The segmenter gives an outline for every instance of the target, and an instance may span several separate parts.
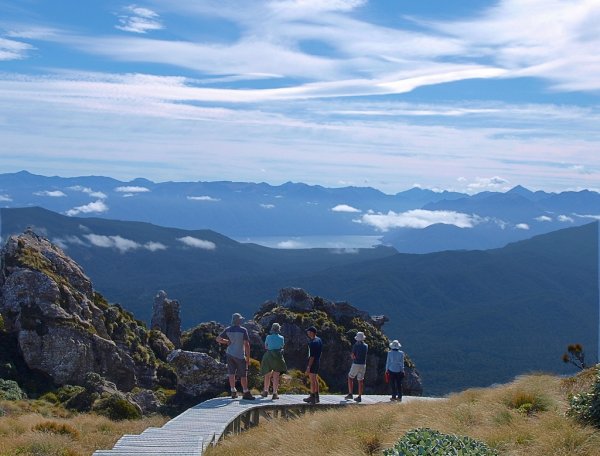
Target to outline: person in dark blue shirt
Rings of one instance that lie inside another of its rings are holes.
[[[320,359],[322,351],[322,340],[317,335],[317,330],[313,325],[306,330],[309,341],[308,348],[309,346],[309,357],[306,372],[309,376],[310,380],[310,396],[302,400],[307,403],[314,404],[320,402],[319,395],[319,388],[317,376],[320,365]]]
[[[353,384],[355,377],[358,382],[358,396],[354,400],[357,402],[361,402],[364,389],[364,380],[366,369],[366,359],[368,350],[368,346],[364,341],[366,337],[363,331],[358,331],[355,337],[356,342],[353,346],[351,355],[353,362],[350,370],[348,374],[348,390],[349,392],[345,399],[353,399]]]

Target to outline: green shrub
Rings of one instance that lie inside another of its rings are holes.
[[[566,414],[575,418],[579,421],[583,423],[592,425],[600,429],[600,369],[597,370],[595,381],[590,391],[581,393],[573,396],[570,400],[570,407]]]
[[[281,376],[280,379],[279,393],[290,394],[310,394],[310,381],[308,376],[302,371],[295,369],[290,369],[288,373]],[[329,392],[328,386],[322,378],[318,374],[317,378],[319,385],[319,389],[320,393],[325,393]]]
[[[521,413],[528,415],[532,415],[540,411],[547,411],[550,407],[550,401],[546,396],[529,391],[515,390],[510,396],[506,398],[506,405],[510,408],[515,409]]]
[[[48,392],[44,394],[38,399],[54,404],[58,404],[60,402],[57,396],[54,392]]]
[[[426,428],[418,428],[408,432],[390,449],[384,451],[384,456],[411,456],[416,455],[439,456],[457,455],[470,456],[498,456],[498,452],[488,446],[484,443],[465,436],[460,436],[449,434],[443,434],[438,431]]]
[[[0,400],[19,400],[24,399],[27,397],[16,382],[12,380],[8,380],[0,379]]]
[[[112,395],[105,398],[99,399],[93,406],[92,410],[113,420],[117,421],[129,419],[140,419],[142,416],[140,410],[134,405],[125,399],[117,395]]]
[[[79,436],[79,432],[73,427],[67,424],[63,424],[52,421],[46,421],[38,424],[33,427],[34,431],[68,436],[76,440]]]

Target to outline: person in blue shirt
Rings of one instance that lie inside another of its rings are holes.
[[[348,375],[348,390],[349,392],[345,399],[353,399],[353,388],[354,379],[358,380],[358,396],[354,400],[357,402],[361,402],[364,389],[364,378],[366,370],[366,359],[368,350],[368,346],[364,341],[366,337],[363,331],[358,331],[355,337],[356,341],[352,349],[351,355],[353,362]]]
[[[284,337],[280,334],[281,328],[280,323],[273,323],[271,327],[271,333],[265,338],[265,347],[266,351],[262,359],[260,372],[264,377],[264,387],[261,396],[267,398],[271,379],[273,386],[273,400],[279,399],[278,392],[279,378],[281,373],[287,372],[287,366],[283,355]]]
[[[240,378],[243,391],[242,399],[251,400],[255,399],[249,390],[247,376],[250,359],[250,345],[248,333],[246,328],[240,326],[243,319],[242,315],[235,312],[232,316],[231,326],[227,327],[216,339],[217,343],[227,345],[226,356],[227,354],[227,368],[232,400],[237,398],[236,381],[236,376]]]
[[[400,350],[401,346],[398,340],[393,340],[389,345],[391,350],[387,353],[386,368],[386,372],[389,377],[389,381],[392,391],[391,401],[402,401],[402,383],[404,376],[404,352]]]
[[[306,333],[309,339],[309,357],[307,365],[306,372],[309,376],[310,382],[310,396],[302,400],[311,404],[320,403],[318,381],[317,377],[320,365],[320,360],[323,344],[321,339],[317,335],[317,329],[313,326],[307,328]]]

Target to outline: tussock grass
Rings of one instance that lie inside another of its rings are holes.
[[[43,401],[0,401],[0,408],[3,412],[0,416],[0,456],[89,456],[97,449],[110,449],[124,433],[140,433],[149,426],[161,427],[169,418],[159,416],[136,420],[115,422],[105,417],[94,414],[75,414],[62,408]]]
[[[600,456],[600,431],[591,427],[582,426],[564,415],[568,406],[567,399],[569,394],[590,383],[583,377],[565,381],[553,376],[539,374],[522,377],[509,384],[497,387],[474,389],[451,395],[443,402],[390,403],[365,407],[359,406],[313,413],[291,421],[275,420],[263,424],[241,435],[229,438],[208,452],[209,456],[277,455],[283,456],[303,454],[332,455],[361,455],[380,454],[383,449],[391,447],[406,431],[419,427],[428,427],[442,432],[469,436],[485,442],[503,455],[520,456],[563,456],[570,455]]]

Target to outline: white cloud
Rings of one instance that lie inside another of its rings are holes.
[[[543,215],[543,216],[536,217],[535,220],[539,221],[540,222],[548,222],[552,221],[552,218],[548,216]]]
[[[261,207],[265,209],[271,209],[275,208],[275,205],[273,204],[265,204],[261,203],[260,206]]]
[[[99,247],[106,248],[114,248],[118,250],[122,253],[140,248],[141,246],[140,244],[132,240],[124,238],[118,235],[113,236],[109,236],[93,234],[87,234],[83,236],[88,239],[92,245]]]
[[[600,220],[600,215],[595,215],[587,214],[583,215],[579,214],[572,214],[574,215],[581,218],[587,218],[596,220]]]
[[[125,193],[121,196],[124,198],[129,198],[135,196],[135,194],[131,193]]]
[[[288,240],[284,241],[278,242],[276,247],[280,249],[300,249],[304,247],[304,246],[301,242],[293,240]]]
[[[524,223],[520,223],[515,225],[515,227],[518,229],[525,230],[529,230],[530,228],[530,226],[528,224]]]
[[[504,190],[508,189],[509,181],[503,178],[498,176],[488,178],[480,177],[476,177],[473,182],[467,184],[468,191],[500,190]]]
[[[135,186],[120,186],[113,189],[117,192],[124,193],[141,193],[150,192],[150,189],[146,188],[147,187]]]
[[[434,224],[447,224],[456,226],[460,228],[471,228],[481,221],[480,217],[452,211],[433,211],[418,209],[401,213],[397,213],[390,211],[386,214],[364,214],[358,222],[370,225],[381,231],[387,231],[394,228],[413,228],[422,229]]]
[[[198,201],[216,202],[220,201],[220,199],[209,196],[203,195],[205,196],[187,196],[187,200]]]
[[[39,196],[58,197],[66,197],[67,195],[63,192],[59,190],[50,191],[47,190],[43,191],[34,192],[34,195]]]
[[[558,221],[562,222],[566,222],[570,223],[574,222],[574,219],[568,216],[564,215],[559,215],[557,218]]]
[[[66,215],[70,216],[74,216],[83,213],[87,214],[88,213],[100,213],[108,211],[109,207],[101,200],[97,200],[86,205],[79,206],[66,211]]]
[[[12,199],[9,195],[5,194],[0,194],[0,202],[11,202],[12,200]]]
[[[68,189],[85,193],[89,195],[91,197],[101,199],[106,199],[107,197],[108,196],[104,193],[99,191],[95,191],[88,187],[85,187],[77,185],[78,186],[73,186],[68,188]]]
[[[58,245],[63,249],[67,249],[69,244],[72,244],[82,246],[87,246],[87,244],[77,236],[73,235],[67,235],[67,236],[60,238],[56,238],[52,240],[52,242]]]
[[[4,38],[0,37],[0,61],[17,60],[21,60],[26,58],[28,51],[34,49],[32,45],[18,41]]]
[[[155,12],[149,9],[136,6],[137,5],[131,5],[125,8],[128,14],[118,15],[119,25],[114,26],[119,30],[136,33],[144,34],[148,31],[163,29],[163,26],[159,19],[159,15]]]
[[[151,241],[144,244],[143,247],[148,250],[153,252],[167,249],[167,246],[159,242],[155,242]]]
[[[357,213],[361,212],[361,210],[345,204],[339,204],[332,208],[331,211],[336,212]]]
[[[188,246],[201,249],[208,250],[213,250],[216,248],[216,244],[210,241],[200,239],[190,236],[186,236],[181,238],[177,238],[177,240]]]

